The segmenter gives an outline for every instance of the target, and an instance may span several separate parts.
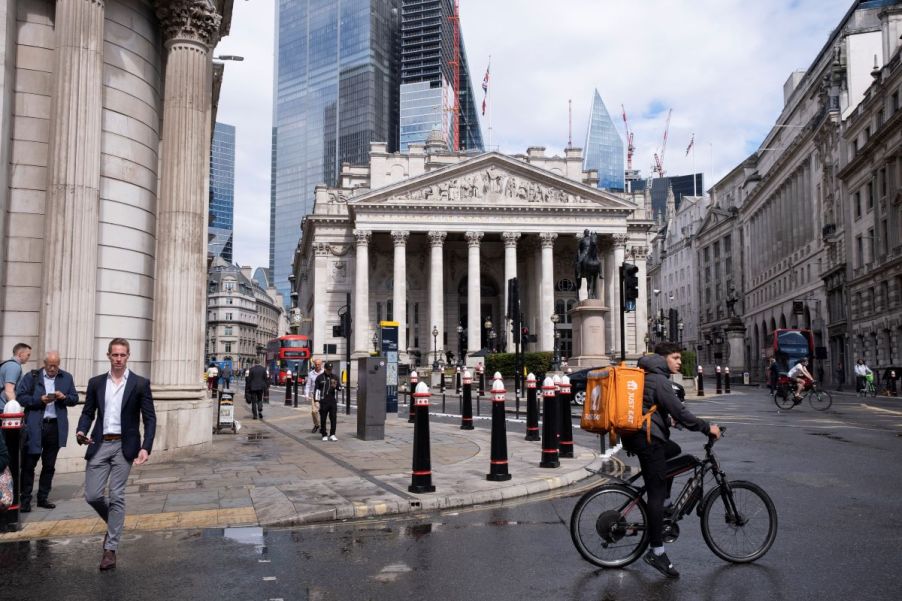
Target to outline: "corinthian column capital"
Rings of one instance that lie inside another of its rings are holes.
[[[431,246],[436,247],[436,246],[441,247],[446,239],[447,232],[441,231],[430,231],[427,233]]]
[[[552,248],[555,240],[557,237],[557,233],[553,232],[543,232],[539,234],[540,243],[543,248]]]
[[[468,246],[472,248],[474,247],[479,248],[480,242],[484,235],[483,232],[469,231],[465,233]]]
[[[405,230],[392,230],[391,234],[393,241],[394,246],[405,246],[409,237],[410,232]]]
[[[369,230],[363,230],[355,229],[353,232],[356,242],[356,246],[368,246],[371,240],[371,236],[372,232]]]
[[[505,248],[514,248],[517,246],[519,238],[521,237],[521,232],[503,232],[502,236]]]
[[[180,40],[197,42],[211,49],[219,38],[219,28],[222,17],[217,13],[215,5],[211,0],[156,0],[155,5],[155,12],[160,21],[165,43],[169,43]]]

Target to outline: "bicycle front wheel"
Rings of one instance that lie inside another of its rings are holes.
[[[810,406],[814,409],[820,411],[826,411],[832,404],[832,397],[828,391],[824,390],[816,390],[818,391],[813,391],[808,394],[808,401]]]
[[[769,550],[775,539],[777,531],[777,514],[774,504],[765,491],[755,484],[747,481],[732,481],[723,486],[711,490],[706,499],[701,518],[701,528],[705,542],[716,555],[724,560],[736,563],[747,563],[757,560]]]
[[[582,557],[591,563],[606,568],[625,567],[640,557],[648,545],[648,522],[646,505],[633,489],[620,485],[608,484],[587,493],[579,500],[572,513],[570,525],[571,536],[574,544]]]

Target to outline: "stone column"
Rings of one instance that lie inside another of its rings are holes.
[[[609,295],[610,300],[609,309],[610,309],[609,316],[612,326],[611,328],[612,336],[609,346],[614,349],[619,359],[621,349],[620,336],[620,312],[622,308],[620,297],[620,268],[624,262],[625,254],[625,246],[629,237],[625,234],[615,234],[613,237],[613,247],[611,252],[608,256],[612,263],[613,276],[608,283]]]
[[[513,278],[517,277],[517,247],[518,241],[521,235],[519,232],[504,232],[502,235],[505,250],[504,253],[505,258],[504,267],[504,298],[505,304],[503,309],[506,314],[509,303],[508,294],[508,281]],[[513,352],[514,348],[513,339],[509,321],[504,326],[506,342],[506,348],[508,352]],[[520,296],[522,300],[525,289],[521,282],[520,292]],[[510,319],[514,320],[516,316],[510,315]]]
[[[391,232],[394,245],[393,308],[394,321],[398,322],[398,337],[399,363],[406,363],[407,359],[406,344],[407,321],[406,306],[407,301],[406,262],[406,245],[409,235],[409,231],[402,231],[396,230]]]
[[[429,297],[430,310],[429,312],[430,320],[427,327],[427,334],[429,341],[429,365],[435,360],[434,346],[442,353],[444,346],[444,308],[443,297],[444,293],[443,280],[443,246],[447,233],[443,231],[429,231],[428,235],[431,251]],[[437,328],[438,334],[433,344],[432,333],[433,327]]]
[[[313,304],[313,314],[302,316],[311,320],[307,328],[300,328],[301,332],[307,331],[312,333],[312,344],[311,353],[315,356],[322,352],[324,343],[331,330],[327,330],[326,325],[331,318],[336,318],[335,314],[329,316],[329,301],[326,284],[328,277],[328,266],[331,249],[329,243],[315,242],[311,245],[313,252],[313,286],[311,293]],[[303,283],[308,274],[306,268],[301,275]]]
[[[204,362],[204,329],[206,309],[206,267],[212,83],[210,50],[215,44],[221,18],[211,2],[181,0],[157,3],[156,8],[167,50],[163,106],[160,185],[157,198],[153,341],[151,377],[160,399],[200,398],[203,389],[200,380]]]
[[[554,344],[554,326],[550,319],[554,311],[554,283],[553,260],[553,248],[557,233],[551,232],[544,232],[539,235],[541,246],[541,299],[539,313],[540,351],[552,351]]]
[[[369,356],[370,340],[369,325],[369,261],[368,246],[371,240],[371,232],[367,230],[354,230],[356,246],[355,282],[353,304],[353,321],[352,328],[354,335],[353,355],[357,358]]]
[[[59,350],[64,368],[73,374],[77,385],[84,386],[93,372],[96,302],[96,286],[100,176],[104,2],[87,0],[58,0],[56,4],[55,32],[56,36],[49,149],[48,184],[46,195],[43,288],[41,319],[41,346],[34,358],[40,364],[42,351]]]
[[[481,346],[482,317],[481,312],[481,280],[480,257],[480,242],[483,237],[483,232],[468,231],[465,235],[468,247],[468,276],[467,305],[468,309],[467,328],[468,335],[467,350],[468,355],[480,350]]]

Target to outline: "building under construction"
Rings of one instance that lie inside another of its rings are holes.
[[[401,31],[400,150],[406,152],[410,143],[424,143],[432,129],[440,130],[450,149],[483,149],[483,142],[456,6],[455,0],[402,0]]]

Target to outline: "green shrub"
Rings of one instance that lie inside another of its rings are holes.
[[[695,351],[684,350],[681,354],[682,363],[681,372],[684,377],[691,378],[696,375],[697,367],[697,357]]]
[[[496,353],[488,355],[485,359],[486,370],[489,375],[499,371],[503,376],[513,378],[515,371],[515,355],[512,353]],[[534,373],[536,374],[550,372],[553,358],[553,353],[549,352],[533,352],[524,354],[525,365],[527,373]]]

